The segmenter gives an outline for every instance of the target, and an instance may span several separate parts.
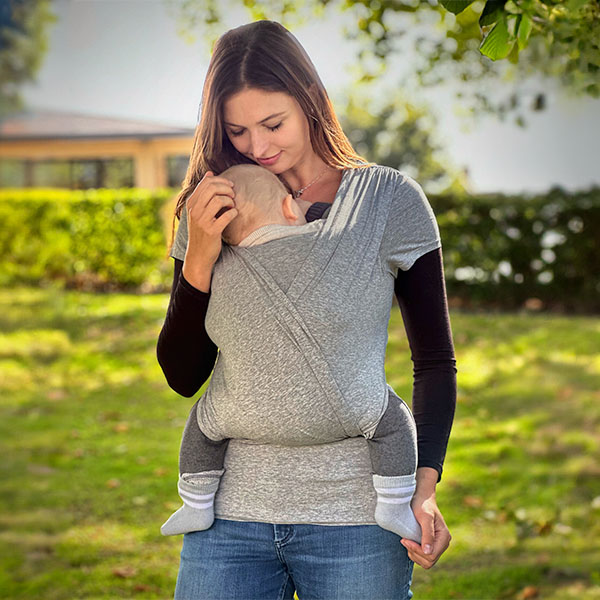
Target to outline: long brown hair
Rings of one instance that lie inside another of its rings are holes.
[[[245,163],[256,164],[237,151],[231,143],[223,125],[223,107],[226,100],[244,88],[256,88],[267,91],[285,92],[297,100],[308,120],[311,144],[317,155],[329,166],[340,168],[353,168],[365,166],[368,162],[357,154],[343,132],[330,100],[313,64],[301,44],[285,27],[274,21],[263,20],[244,25],[228,31],[216,41],[206,77],[202,95],[200,119],[196,129],[192,151],[186,175],[176,201],[175,214],[178,218],[185,205],[186,199],[209,170],[217,174],[236,164]]]

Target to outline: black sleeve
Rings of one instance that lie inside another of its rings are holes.
[[[310,206],[305,214],[305,218],[307,222],[327,217],[331,208],[332,204],[324,202],[315,202]]]
[[[423,254],[407,271],[398,270],[398,276],[395,282],[395,292],[403,318],[411,353],[414,376],[412,410],[417,426],[418,452],[418,467],[432,467],[438,471],[440,481],[447,445],[456,407],[456,363],[448,311],[441,248]]]
[[[169,305],[164,323],[158,338],[157,349],[157,358],[170,387],[178,393],[186,397],[192,397],[210,376],[216,360],[218,349],[208,335],[205,328],[205,318],[211,293],[203,292],[193,287],[182,274],[183,261],[174,258],[174,276]]]

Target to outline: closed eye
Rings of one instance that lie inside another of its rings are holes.
[[[234,137],[238,137],[241,136],[244,132],[245,130],[243,129],[235,131],[231,129],[229,130],[230,134]],[[270,131],[274,132],[278,130],[281,126],[283,122],[281,122],[276,125],[272,126],[266,126]]]

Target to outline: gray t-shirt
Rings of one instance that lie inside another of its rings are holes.
[[[374,523],[375,495],[368,449],[365,437],[353,437],[370,430],[384,409],[387,390],[384,367],[388,325],[398,267],[406,271],[419,256],[441,246],[438,228],[430,206],[418,183],[389,167],[375,166],[345,171],[328,217],[306,224],[304,233],[273,239],[259,245],[239,249],[225,247],[214,268],[205,328],[220,350],[211,381],[198,409],[199,423],[209,437],[232,437],[225,458],[225,473],[215,500],[215,513],[218,518],[285,523],[348,524]],[[258,290],[247,289],[248,280],[235,271],[256,262],[266,266],[310,332],[318,332],[320,350],[353,415],[350,423],[359,423],[357,430],[328,418],[326,403],[311,423],[302,422],[308,400],[314,402],[317,378],[305,378],[296,366],[302,355],[294,352],[293,340],[278,357],[261,358],[261,339],[275,335],[279,321],[268,311],[248,311],[247,303],[259,298]],[[171,256],[184,260],[187,241],[187,225],[182,217]],[[329,441],[323,443],[327,432],[336,428]],[[288,269],[291,262],[299,265],[299,269]],[[260,315],[249,322],[247,314]],[[319,424],[323,431],[314,436]]]

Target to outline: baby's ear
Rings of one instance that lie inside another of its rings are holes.
[[[282,201],[282,211],[284,216],[288,219],[294,219],[297,215],[298,206],[297,201],[293,198],[292,194],[287,194]]]

